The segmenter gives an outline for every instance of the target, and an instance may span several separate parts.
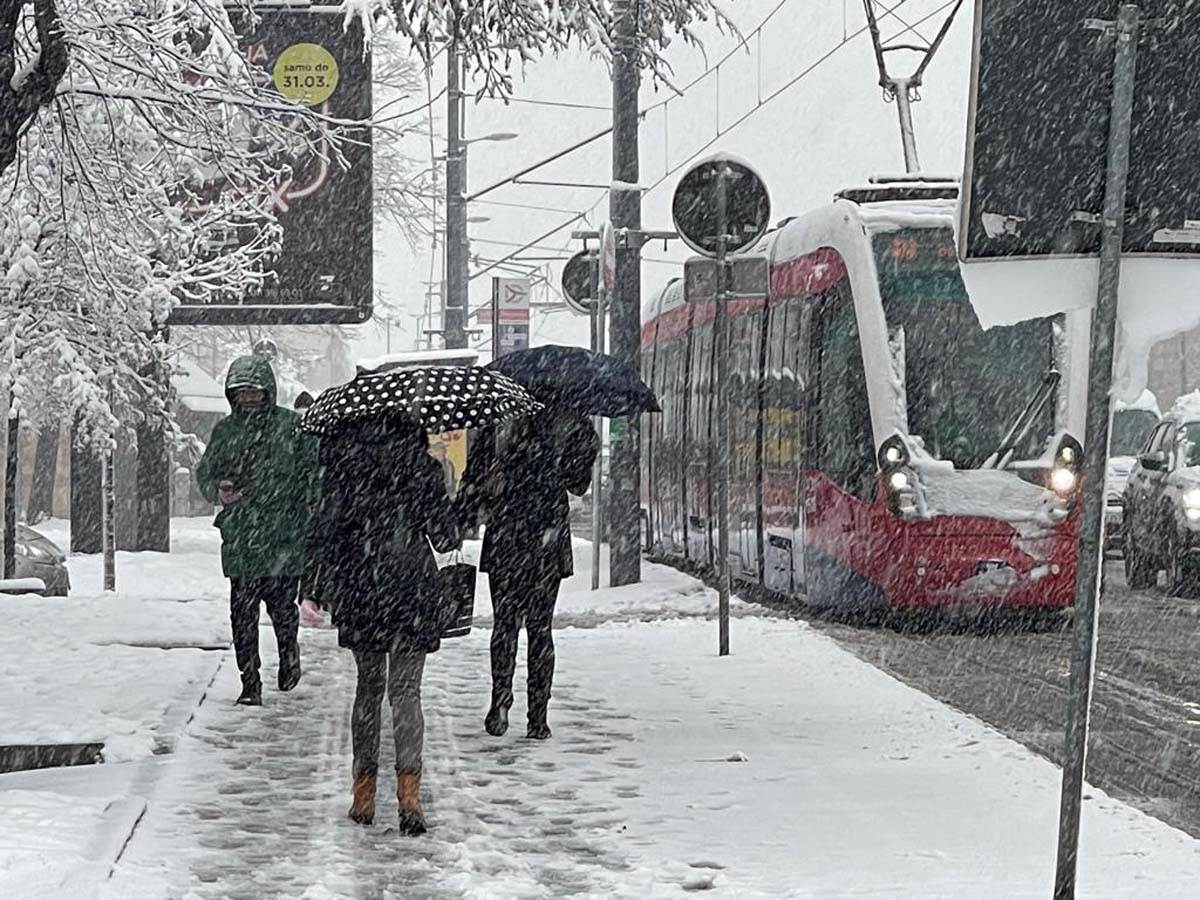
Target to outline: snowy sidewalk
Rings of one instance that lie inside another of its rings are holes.
[[[349,709],[354,679],[352,663],[328,633],[306,635],[307,680],[295,695],[269,695],[261,712],[233,708],[237,679],[226,668],[189,733],[107,892],[106,900],[301,898],[656,898],[703,890],[728,898],[1045,898],[1052,878],[1059,772],[1018,745],[869,667],[798,622],[742,617],[734,626],[734,658],[714,658],[715,627],[702,619],[602,625],[596,609],[592,627],[557,631],[560,664],[551,718],[556,736],[544,745],[523,740],[521,700],[508,737],[485,737],[480,723],[488,699],[486,632],[454,643],[430,659],[424,692],[428,724],[426,797],[432,833],[419,841],[397,836],[391,777],[383,777],[376,825],[364,830],[345,819],[349,778]],[[1194,898],[1200,879],[1200,844],[1155,820],[1093,791],[1085,809],[1080,898]]]

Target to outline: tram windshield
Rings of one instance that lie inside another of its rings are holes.
[[[950,229],[908,229],[876,236],[874,244],[883,308],[894,347],[902,347],[909,433],[920,437],[931,456],[952,462],[958,468],[978,468],[1001,445],[1008,431],[1038,391],[1054,363],[1054,318],[1039,319],[983,330],[965,292]],[[1014,453],[1015,460],[1039,457],[1054,429],[1054,397],[1043,408]]]

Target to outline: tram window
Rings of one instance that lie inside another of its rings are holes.
[[[868,501],[874,494],[875,478],[869,401],[854,307],[847,282],[843,282],[820,298],[813,329],[813,358],[817,393],[815,414],[811,436],[812,458],[816,466],[847,491]]]

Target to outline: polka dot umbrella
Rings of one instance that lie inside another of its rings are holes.
[[[366,421],[385,412],[399,410],[408,413],[429,432],[434,434],[493,425],[541,411],[543,406],[522,387],[504,375],[477,367],[449,366],[424,366],[372,374],[364,373],[347,383],[325,390],[304,415],[302,427],[305,431],[320,436],[328,435],[345,423]]]

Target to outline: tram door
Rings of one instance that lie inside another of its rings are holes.
[[[806,427],[805,402],[810,314],[801,297],[773,303],[768,311],[763,386],[762,439],[762,541],[764,586],[771,590],[791,594],[803,593],[806,585],[804,515],[805,431]]]

